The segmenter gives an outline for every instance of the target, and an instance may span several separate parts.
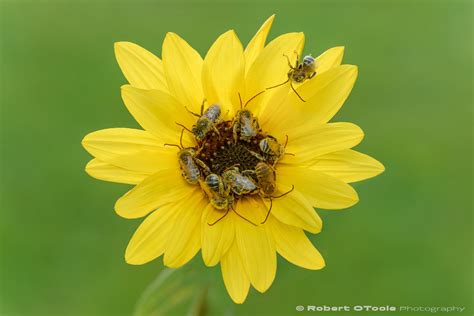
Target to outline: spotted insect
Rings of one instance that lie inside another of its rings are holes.
[[[204,169],[205,172],[210,173],[210,169],[201,159],[197,158],[198,152],[193,148],[184,148],[182,143],[183,131],[181,133],[180,141],[180,145],[172,144],[165,144],[165,146],[174,146],[179,148],[178,156],[178,160],[183,178],[190,184],[197,184],[201,176],[202,172],[200,168]]]
[[[299,98],[301,101],[306,102],[299,94],[294,87],[292,83],[301,83],[309,79],[313,78],[316,74],[317,63],[314,57],[310,55],[305,56],[302,63],[299,62],[299,57],[297,54],[296,62],[295,66],[291,65],[290,58],[286,55],[282,55],[287,58],[288,64],[290,68],[287,74],[288,79],[282,83],[268,88],[266,89],[272,89],[283,85],[290,82],[290,86],[294,92]]]
[[[198,118],[195,124],[193,125],[191,130],[185,127],[181,124],[176,123],[181,126],[195,135],[196,139],[199,141],[203,140],[207,134],[212,130],[219,134],[219,132],[216,126],[221,120],[220,118],[221,114],[221,106],[218,104],[213,104],[204,111],[205,99],[201,106],[201,110],[200,114],[195,113],[186,108],[187,111]]]
[[[263,91],[250,98],[243,106],[240,93],[238,94],[241,108],[236,114],[234,119],[232,123],[233,135],[234,142],[237,142],[239,139],[244,141],[248,141],[259,133],[260,129],[259,124],[257,118],[253,115],[251,111],[245,108],[247,104],[265,91]]]
[[[250,194],[255,193],[259,190],[254,180],[250,177],[242,174],[237,167],[231,167],[226,170],[222,173],[222,177],[225,184],[230,187],[230,188],[234,194],[239,195]]]

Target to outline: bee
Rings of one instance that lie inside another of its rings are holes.
[[[268,136],[262,139],[259,143],[259,147],[262,152],[266,155],[271,157],[274,162],[274,166],[278,160],[285,154],[285,150],[288,139],[288,136],[285,145],[280,144],[274,136],[268,135]]]
[[[305,56],[302,63],[299,62],[299,56],[297,55],[296,63],[295,66],[292,66],[289,58],[287,55],[284,55],[287,59],[290,69],[287,74],[288,78],[286,81],[280,84],[267,88],[267,90],[278,87],[290,82],[290,86],[295,93],[301,101],[306,102],[298,93],[294,87],[292,82],[301,83],[307,80],[313,78],[316,74],[316,68],[317,66],[315,58],[310,55]]]
[[[233,136],[235,143],[239,139],[238,132],[240,132],[240,139],[244,141],[249,141],[251,138],[256,136],[260,130],[257,118],[253,116],[253,115],[249,110],[245,109],[240,109],[236,114],[233,124]]]
[[[184,148],[179,151],[178,156],[179,163],[183,178],[190,184],[197,184],[200,178],[201,172],[198,166],[195,162],[195,150],[191,148]]]
[[[201,106],[201,114],[194,113],[185,107],[187,111],[198,118],[197,122],[193,125],[191,131],[182,125],[178,124],[195,135],[196,139],[199,141],[203,140],[209,131],[214,130],[219,136],[219,132],[215,126],[219,121],[220,123],[221,107],[219,104],[214,104],[210,106],[204,111],[205,99]]]
[[[257,178],[258,184],[260,191],[265,198],[270,197],[274,192],[276,188],[276,175],[275,171],[271,166],[264,162],[258,162],[255,168],[255,173]]]
[[[240,140],[247,141],[256,136],[260,130],[259,124],[257,118],[253,116],[250,110],[245,108],[248,103],[259,95],[266,91],[262,91],[251,98],[242,107],[242,100],[240,94],[238,94],[241,108],[236,114],[232,124],[233,130],[233,136],[235,143],[239,138],[238,134],[240,133]]]
[[[184,130],[182,130],[180,140],[180,145],[172,144],[165,144],[165,146],[174,146],[180,149],[178,153],[178,159],[183,178],[190,184],[197,184],[199,180],[201,175],[201,171],[199,167],[203,168],[207,173],[211,172],[210,168],[201,160],[197,158],[198,152],[193,148],[184,148],[182,141],[183,134]]]
[[[239,169],[236,167],[231,167],[226,170],[222,173],[222,177],[224,181],[230,188],[234,194],[239,195],[256,193],[259,190],[254,180],[250,177],[244,175],[240,173]]]
[[[222,209],[229,209],[233,202],[233,196],[229,194],[230,192],[229,188],[225,185],[221,177],[214,173],[212,173],[206,176],[205,181],[201,181],[201,186],[209,198],[210,202],[214,208],[221,210]]]
[[[286,146],[288,142],[288,136],[286,136],[286,141],[284,145],[280,144],[275,137],[271,136],[272,135],[268,135],[259,142],[259,147],[262,154],[256,152],[247,148],[248,152],[259,160],[265,162],[272,161],[272,166],[275,166],[276,164],[283,155],[293,155],[295,154],[285,152]]]
[[[275,193],[276,187],[276,176],[275,169],[267,163],[263,162],[258,162],[255,168],[255,171],[250,171],[255,173],[257,179],[259,190],[260,195],[264,198],[270,199],[270,206],[265,218],[261,224],[264,224],[267,220],[271,211],[272,207],[272,203],[273,199],[280,198],[288,194],[294,190],[294,186],[288,191],[282,194],[277,196],[273,196],[273,193]]]
[[[212,223],[208,223],[209,227],[214,225],[221,220],[228,214],[231,208],[237,215],[251,224],[256,226],[257,225],[244,217],[235,210],[233,206],[235,200],[233,196],[230,191],[230,187],[225,184],[222,177],[216,174],[212,173],[206,177],[204,181],[200,181],[201,186],[209,198],[211,205],[215,208],[219,210],[225,209],[226,211],[223,216],[219,218]]]

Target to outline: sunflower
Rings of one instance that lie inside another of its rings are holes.
[[[125,252],[125,262],[136,265],[145,264],[163,255],[164,265],[173,268],[182,267],[200,251],[207,267],[219,264],[226,288],[234,303],[244,303],[251,284],[258,292],[265,292],[273,282],[277,268],[277,253],[290,262],[303,268],[317,270],[326,265],[321,255],[308,239],[304,231],[315,234],[321,231],[322,221],[313,208],[330,209],[348,208],[358,202],[357,192],[348,184],[375,176],[385,169],[376,159],[350,149],[361,142],[364,135],[359,127],[350,123],[328,123],[348,97],[357,77],[357,66],[342,65],[343,47],[332,48],[315,58],[306,56],[303,62],[299,62],[305,39],[303,33],[286,33],[265,44],[274,16],[262,25],[245,49],[233,29],[218,37],[203,59],[187,42],[174,33],[168,33],[164,39],[161,59],[137,45],[129,42],[115,43],[115,53],[119,65],[129,83],[121,87],[121,95],[128,110],[143,129],[113,128],[96,131],[86,135],[81,144],[94,158],[86,165],[86,173],[100,180],[136,185],[116,201],[115,212],[125,218],[145,218],[132,237]]]

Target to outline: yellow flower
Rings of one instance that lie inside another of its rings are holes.
[[[323,224],[313,207],[325,209],[342,209],[354,205],[359,200],[356,191],[348,184],[375,176],[385,169],[376,159],[350,149],[361,142],[364,132],[352,123],[328,123],[346,100],[357,78],[357,66],[341,64],[344,48],[335,46],[316,58],[314,74],[271,88],[288,80],[288,73],[297,63],[304,44],[304,33],[288,33],[277,37],[265,46],[266,39],[273,20],[273,15],[263,25],[244,50],[234,30],[221,35],[210,48],[204,59],[186,42],[174,33],[167,33],[162,50],[162,60],[139,46],[128,42],[115,43],[116,58],[129,84],[121,87],[122,97],[126,107],[143,129],[115,128],[101,130],[88,134],[81,143],[94,158],[86,166],[87,173],[96,179],[137,185],[116,202],[115,209],[120,216],[127,218],[146,217],[133,236],[126,250],[125,259],[129,264],[143,264],[163,255],[164,265],[174,268],[184,265],[201,250],[204,263],[209,266],[220,264],[225,287],[235,303],[243,303],[251,285],[260,292],[266,292],[275,278],[278,253],[290,262],[304,268],[316,270],[325,267],[324,259],[303,232],[320,233]],[[220,104],[220,118],[212,118],[202,138],[197,139],[196,126],[198,118],[189,112],[202,116],[201,107],[204,103],[205,112],[212,104]],[[235,178],[226,178],[223,173],[231,169],[257,189],[240,195],[236,188],[239,183]],[[275,186],[265,190],[267,184],[257,171],[259,165],[275,172]],[[257,133],[244,140],[244,126],[256,129],[252,122],[260,124]],[[246,108],[256,120],[239,121],[240,110]],[[274,151],[264,152],[261,146],[262,139],[273,141]],[[215,192],[206,185],[210,173],[215,174]],[[187,149],[177,149],[182,136],[182,148],[192,148],[193,152],[177,157]],[[217,207],[218,203],[224,203],[225,207]]]

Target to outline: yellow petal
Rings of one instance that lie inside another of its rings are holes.
[[[244,52],[245,60],[245,68],[246,68],[245,72],[247,73],[249,69],[255,60],[263,49],[269,32],[275,17],[275,14],[271,15],[263,24],[248,44]]]
[[[231,246],[228,251],[224,256],[221,261],[221,270],[224,282],[227,290],[229,294],[233,301],[237,304],[242,304],[245,300],[249,291],[250,283],[249,279],[245,271],[243,266],[242,261],[236,242],[234,242]]]
[[[165,92],[168,90],[162,63],[160,59],[150,52],[136,44],[128,42],[116,42],[114,46],[117,61],[125,77],[132,86],[143,89],[157,89]]]
[[[200,191],[199,189],[195,189],[192,195],[182,200],[180,204],[180,209],[174,221],[173,228],[169,233],[169,237],[166,248],[164,258],[164,265],[173,268],[177,268],[183,265],[193,258],[199,250],[201,246],[201,219],[204,209],[207,207],[208,201]]]
[[[286,224],[302,228],[313,233],[317,233],[321,231],[322,227],[322,221],[311,205],[303,195],[295,189],[292,192],[280,198],[273,199],[272,204],[271,214],[280,221]],[[286,192],[292,187],[281,187],[280,185],[279,192]],[[270,203],[266,202],[266,203],[269,208]]]
[[[324,173],[337,178],[347,183],[355,182],[374,177],[381,173],[386,169],[384,167],[380,162],[369,156],[353,150],[348,149],[327,154],[319,157],[315,163],[311,167],[311,169]]]
[[[276,255],[274,242],[263,225],[255,226],[240,218],[235,217],[236,240],[242,260],[243,265],[249,277],[250,281],[254,288],[261,292],[265,292],[270,286],[275,278],[276,268]],[[245,198],[240,200],[237,206],[237,210],[244,218],[253,218],[252,214],[258,214],[258,217],[264,218],[266,212],[259,207],[255,207],[255,204],[249,202],[253,198]]]
[[[240,108],[238,93],[243,93],[244,81],[244,74],[245,68],[242,44],[233,30],[230,30],[219,37],[210,48],[204,60],[202,72],[202,80],[204,92],[207,100],[209,104],[218,103],[234,112]]]
[[[306,102],[302,102],[296,94],[292,91],[283,98],[281,102],[273,102],[267,106],[260,116],[260,120],[262,124],[267,130],[278,131],[280,135],[287,135],[291,129],[303,126],[312,126],[328,122],[339,110],[349,95],[357,77],[357,67],[352,65],[341,65],[331,69],[298,86],[297,90]]]
[[[115,205],[115,211],[121,216],[125,218],[137,218],[142,217],[155,210],[169,203],[175,203],[195,190],[194,186],[188,184],[182,177],[178,168],[174,168],[159,171],[146,179],[118,199]]]
[[[248,71],[246,78],[246,101],[267,88],[283,82],[287,79],[287,75],[289,68],[287,58],[282,55],[287,55],[293,64],[297,57],[295,53],[300,54],[304,44],[304,33],[288,33],[280,36],[270,42],[262,51],[258,56]],[[274,92],[268,89],[263,95],[256,98],[248,104],[248,108],[258,114],[260,105],[265,104],[265,100]]]
[[[106,162],[121,168],[151,174],[159,170],[170,168],[177,166],[176,150],[159,144],[158,140],[152,135],[146,131],[123,128],[112,128],[93,132],[85,136],[82,143],[88,152],[102,161]]]
[[[302,168],[283,165],[279,165],[277,176],[277,181],[285,186],[289,186],[294,185],[296,190],[302,193],[309,202],[315,207],[325,209],[341,209],[350,207],[358,202],[358,196],[355,190],[349,185],[338,179],[320,172],[315,171],[308,168]]]
[[[226,253],[234,240],[235,233],[233,221],[232,217],[235,216],[233,212],[229,212],[225,217],[212,226],[208,225],[214,223],[225,214],[225,210],[217,210],[211,205],[208,206],[204,212],[202,222],[202,254],[203,260],[207,266],[213,266],[217,264],[225,253]]]
[[[167,80],[170,93],[184,105],[193,111],[198,112],[204,98],[201,82],[202,58],[190,45],[175,33],[167,33],[163,43],[162,55],[163,59],[163,65]]]
[[[101,161],[97,159],[93,159],[85,166],[85,171],[92,177],[100,180],[114,182],[118,183],[133,184],[138,184],[151,174],[143,172],[134,171],[118,167],[109,163]]]
[[[294,154],[294,156],[285,155],[283,162],[288,163],[295,162],[299,164],[310,164],[317,160],[319,156],[329,153],[354,147],[362,141],[364,134],[362,130],[357,125],[350,123],[338,122],[340,123],[331,123],[320,125],[308,126],[308,128],[303,127],[300,129],[289,132],[288,141],[286,152]]]
[[[317,68],[316,70],[318,75],[332,68],[340,65],[342,61],[344,53],[344,47],[340,46],[341,47],[334,47],[327,50],[316,58],[316,62]]]
[[[307,269],[316,270],[322,269],[325,265],[324,259],[319,252],[313,245],[301,229],[292,226],[286,225],[273,218],[269,218],[269,225],[273,234],[277,251],[282,256],[291,263]]]
[[[146,130],[153,134],[160,140],[160,144],[168,142],[175,143],[179,141],[179,137],[182,127],[178,126],[176,122],[191,127],[193,123],[193,116],[185,111],[185,107],[169,94],[156,90],[147,90],[139,89],[126,85],[121,88],[123,100],[129,111],[138,123]],[[184,134],[189,137],[188,133]]]
[[[146,263],[160,256],[164,253],[168,238],[173,228],[173,223],[178,213],[179,203],[172,203],[162,207],[148,216],[140,225],[135,232],[128,245],[126,250],[125,257],[127,263],[137,265]]]

